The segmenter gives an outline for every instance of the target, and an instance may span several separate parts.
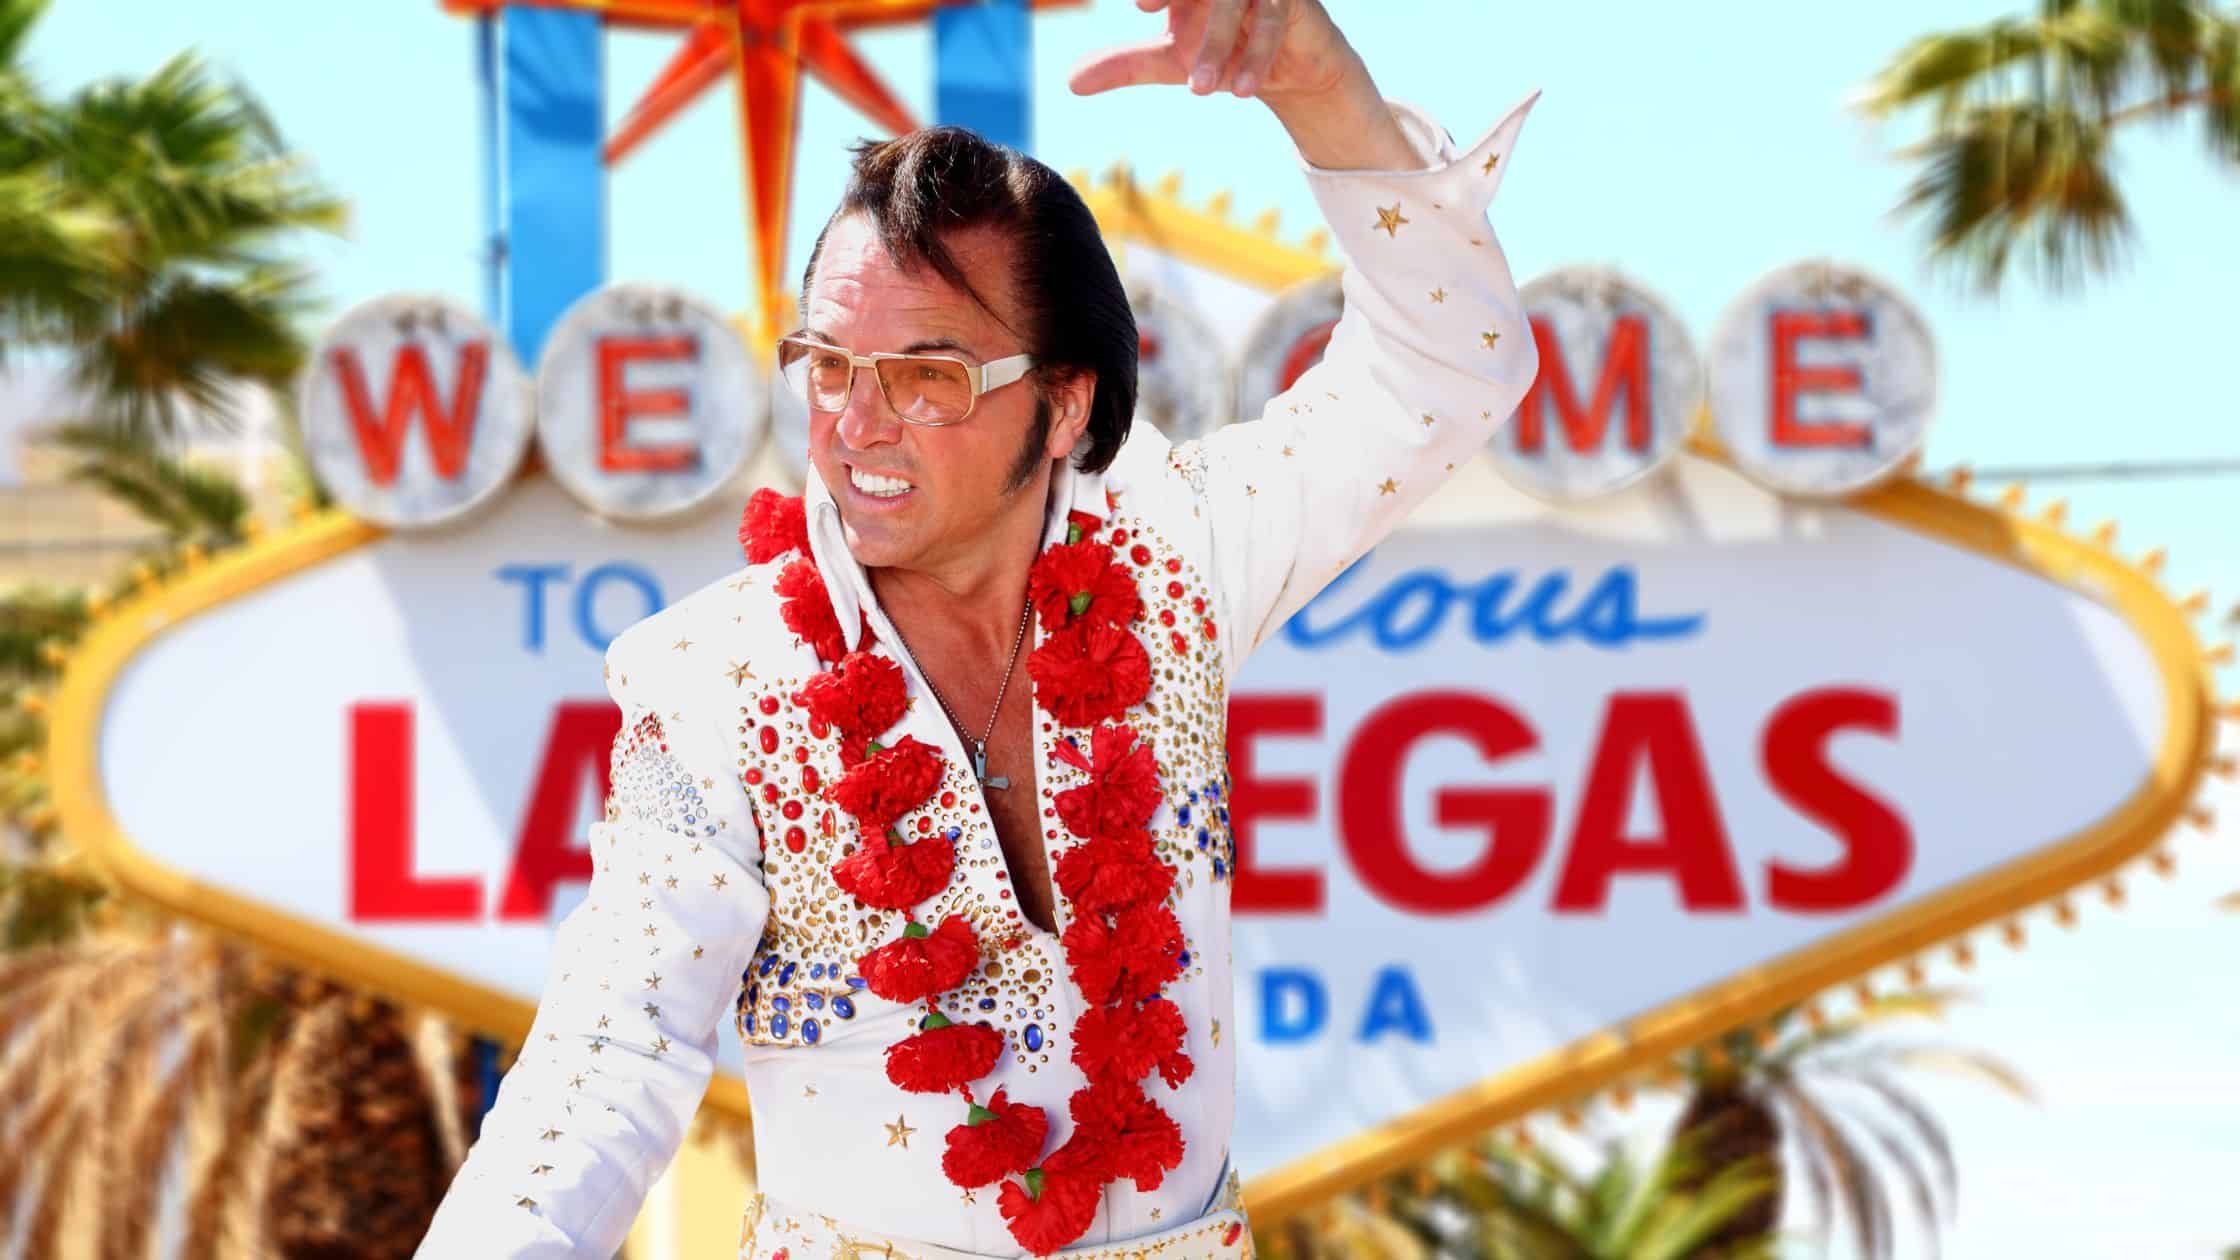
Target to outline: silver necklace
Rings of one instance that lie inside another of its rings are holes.
[[[1010,679],[1014,672],[1033,606],[1030,601],[1024,606],[1011,654],[984,732],[977,740],[970,737],[961,721],[934,684],[928,671],[920,670],[921,676],[955,729],[972,745],[974,775],[985,788],[1006,790],[1011,786],[1007,777],[990,778],[987,774],[986,745],[993,732]],[[901,637],[900,629],[896,627],[897,638]]]

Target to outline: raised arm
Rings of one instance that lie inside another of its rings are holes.
[[[673,1157],[710,1080],[718,1032],[764,924],[768,907],[751,804],[729,769],[712,720],[680,704],[682,688],[628,631],[607,651],[607,685],[624,718],[612,755],[612,788],[602,818],[589,828],[594,871],[588,894],[557,929],[550,972],[533,1027],[417,1254],[443,1260],[614,1255],[653,1183]]]

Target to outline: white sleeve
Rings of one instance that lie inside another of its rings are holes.
[[[654,1180],[673,1158],[711,1078],[715,1045],[769,911],[751,802],[729,767],[715,725],[663,694],[654,670],[638,670],[626,633],[607,652],[608,686],[624,718],[611,758],[612,791],[589,836],[595,871],[585,898],[557,928],[553,959],[534,1025],[416,1255],[433,1258],[610,1257],[620,1248]]]
[[[1308,183],[1346,260],[1341,279],[1343,311],[1321,360],[1252,419],[1170,451],[1169,465],[1192,485],[1210,522],[1227,666],[1232,679],[1253,647],[1394,528],[1453,470],[1476,453],[1520,402],[1537,373],[1538,357],[1512,276],[1486,215],[1527,112],[1539,97],[1534,92],[1464,153],[1435,122],[1410,105],[1387,102],[1427,166],[1409,171],[1335,171],[1304,164]]]

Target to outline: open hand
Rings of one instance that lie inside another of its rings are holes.
[[[1073,91],[1084,96],[1138,83],[1187,84],[1200,96],[1226,88],[1238,97],[1258,97],[1272,104],[1336,91],[1359,60],[1318,0],[1135,0],[1143,12],[1168,11],[1167,30],[1161,39],[1098,51],[1081,60],[1068,79]]]

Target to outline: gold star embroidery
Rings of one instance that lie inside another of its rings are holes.
[[[648,885],[651,881],[650,873],[646,872],[641,872],[638,878],[638,882],[642,885]]]
[[[1257,493],[1256,488],[1248,483],[1246,489],[1247,497],[1255,497]]]
[[[674,890],[679,887],[679,878],[673,875],[665,878],[664,883],[667,889]]]
[[[1210,1020],[1211,1035],[1213,1043],[1217,1048],[1219,1046],[1221,1035],[1221,1025],[1218,1019]]]
[[[673,646],[674,650],[684,651],[689,648],[689,640],[685,638],[680,638]]]
[[[1499,332],[1491,331],[1481,332],[1481,337],[1485,347],[1489,349],[1495,348],[1500,336]]]
[[[518,1196],[516,1200],[516,1206],[533,1211],[537,1206],[536,1202],[531,1198],[527,1196]]]
[[[1398,484],[1395,480],[1388,478],[1378,486],[1380,496],[1396,493]]]
[[[1430,294],[1430,300],[1435,303],[1443,303],[1446,296],[1444,288],[1440,287],[1433,290]]]
[[[1433,426],[1435,422],[1434,418],[1431,414],[1427,413],[1422,416],[1422,424],[1428,428]]]
[[[553,1166],[546,1164],[538,1164],[531,1167],[530,1174],[539,1176],[548,1174],[553,1170]]]
[[[658,973],[650,973],[645,987],[650,990],[658,990],[660,984],[661,978]]]
[[[1378,222],[1375,227],[1388,231],[1388,238],[1397,237],[1397,227],[1410,221],[1400,214],[1400,203],[1396,202],[1389,208],[1377,207]]]
[[[569,1085],[571,1089],[581,1089],[585,1078],[581,1073],[570,1076]]]
[[[727,886],[727,877],[721,873],[717,873],[712,876],[712,887],[716,890],[721,890]]]
[[[744,576],[737,581],[728,586],[734,592],[738,592],[754,584],[752,578]]]
[[[692,955],[695,960],[700,959],[704,953],[704,947],[695,946]]]
[[[969,1204],[976,1204],[976,1193],[974,1189],[968,1188],[964,1188],[961,1192],[963,1203]]]
[[[1286,457],[1292,457],[1295,452],[1291,446],[1286,446],[1282,448],[1282,455]]]
[[[607,1028],[610,1022],[609,1017],[605,1015],[601,1015],[597,1023],[596,1027],[603,1029]]]
[[[658,1019],[661,1013],[659,1005],[651,1003],[645,1003],[642,1008],[643,1012],[651,1019]]]
[[[1150,1210],[1150,1219],[1156,1221],[1160,1219],[1161,1209],[1155,1207]]]
[[[653,1046],[653,1053],[657,1055],[666,1053],[670,1048],[670,1041],[665,1037],[657,1037]]]
[[[695,841],[690,847],[689,851],[693,853],[698,853],[702,851],[703,847],[701,842]]]
[[[1491,420],[1493,417],[1493,413],[1489,410],[1481,410],[1481,419]]]
[[[1497,153],[1489,155],[1485,163],[1481,169],[1481,173],[1490,174],[1495,168],[1498,162],[1500,155]]]
[[[804,1098],[812,1098],[816,1097],[818,1092],[814,1085],[806,1085]]]
[[[654,925],[648,924],[643,928],[643,935],[650,938],[657,935],[657,930]]]
[[[888,1131],[888,1146],[900,1146],[907,1150],[907,1138],[917,1130],[906,1124],[906,1116],[898,1114],[897,1123],[882,1126]]]
[[[540,1134],[540,1140],[547,1142],[554,1142],[561,1136],[561,1132],[555,1128],[549,1127]]]
[[[736,686],[755,677],[747,665],[742,663],[734,663],[727,673]]]

